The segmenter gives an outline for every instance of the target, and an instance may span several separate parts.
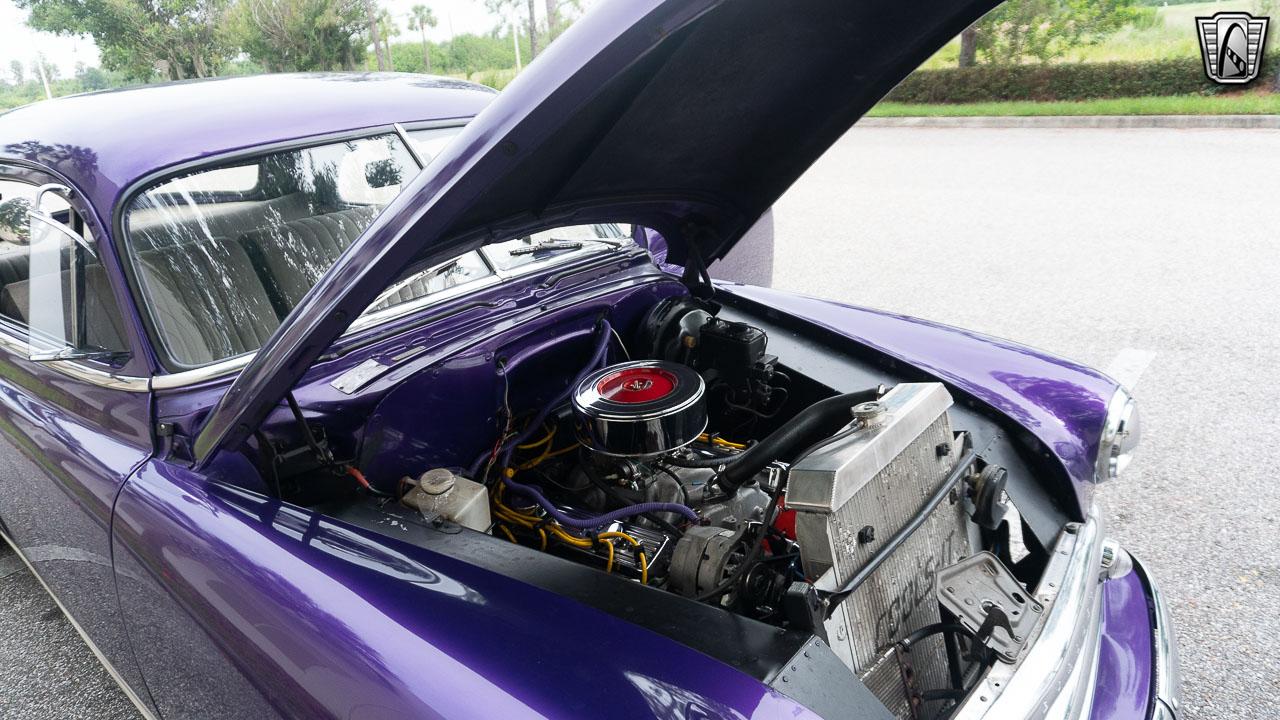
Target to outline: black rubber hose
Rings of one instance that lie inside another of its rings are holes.
[[[673,455],[663,458],[663,462],[679,467],[695,469],[713,469],[729,465],[737,461],[741,454],[733,455],[727,454],[722,456],[706,457],[701,456],[687,457],[681,457]]]
[[[851,408],[858,404],[878,399],[880,395],[879,387],[835,396],[814,403],[799,413],[783,426],[759,442],[732,458],[725,469],[718,476],[718,484],[727,491],[732,491],[749,481],[774,460],[790,461],[800,449],[808,447],[817,440],[819,433],[830,433],[838,421],[852,421]]]

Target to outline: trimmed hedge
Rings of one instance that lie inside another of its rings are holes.
[[[957,68],[918,70],[907,78],[885,98],[894,102],[931,104],[1003,101],[1067,101],[1111,98],[1197,94],[1212,94],[1241,87],[1219,85],[1206,79],[1202,62],[1198,57],[1158,61],[1056,64],[998,65]],[[1280,67],[1280,58],[1265,57],[1263,70],[1258,79],[1246,86],[1269,85]]]

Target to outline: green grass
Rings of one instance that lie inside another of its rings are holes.
[[[1280,114],[1280,93],[1237,93],[1217,96],[1181,96],[1126,98],[1075,102],[1000,102],[944,105],[922,105],[886,102],[873,107],[867,116],[876,117],[967,116],[1052,116],[1075,115],[1204,115],[1227,114]]]
[[[1156,8],[1157,17],[1150,27],[1127,27],[1095,44],[1080,46],[1069,51],[1055,62],[1146,61],[1199,56],[1200,52],[1194,18],[1224,11],[1245,11],[1257,14],[1275,14],[1265,8],[1260,0],[1224,0],[1220,2],[1204,2]],[[956,38],[934,54],[922,67],[933,69],[956,66],[959,53],[959,42]],[[1276,43],[1274,34],[1269,46]]]

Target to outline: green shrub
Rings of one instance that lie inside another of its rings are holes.
[[[907,77],[886,99],[903,103],[965,103],[999,101],[1055,101],[1196,94],[1211,94],[1239,87],[1217,85],[1206,78],[1202,61],[1199,57],[1141,62],[1000,65],[920,70]],[[1252,85],[1269,84],[1280,66],[1276,57],[1264,59],[1264,71]]]

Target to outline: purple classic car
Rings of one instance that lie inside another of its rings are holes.
[[[1105,374],[1023,346],[907,317],[709,278],[708,266],[726,254],[780,194],[883,94],[991,3],[622,0],[600,3],[499,96],[463,81],[392,75],[298,75],[183,83],[50,101],[0,115],[0,528],[147,718],[1014,718],[1175,719],[1178,709],[1177,663],[1164,604],[1143,567],[1105,534],[1093,487],[1122,473],[1139,438],[1134,400]]]

